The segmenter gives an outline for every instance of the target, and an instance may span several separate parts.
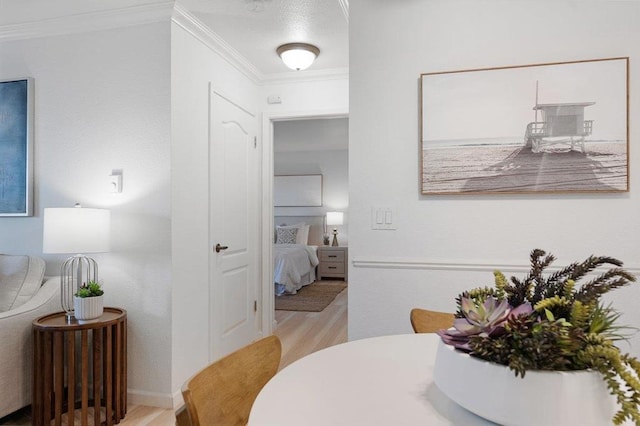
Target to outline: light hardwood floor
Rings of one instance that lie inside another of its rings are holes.
[[[281,340],[283,348],[280,370],[296,360],[315,351],[347,341],[347,289],[337,296],[331,304],[321,312],[309,312],[275,311],[275,317],[277,324],[275,333]],[[118,425],[123,426],[171,426],[175,424],[174,410],[170,410],[139,405],[129,405],[126,416]],[[31,424],[30,412],[28,408],[0,420],[0,425],[26,426]]]
[[[318,350],[347,341],[347,288],[337,296],[331,304],[321,312],[307,312],[275,311],[275,317],[277,324],[275,333],[281,340],[283,348],[280,370],[294,361]]]

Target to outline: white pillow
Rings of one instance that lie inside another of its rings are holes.
[[[295,243],[297,244],[308,245],[308,240],[310,225],[303,223],[299,223],[292,225],[281,225],[276,227],[276,233],[278,229],[290,229],[294,228],[298,229]]]
[[[310,225],[304,223],[299,225],[302,225],[298,227],[298,231],[296,243],[299,244],[306,245],[308,244],[308,240]]]

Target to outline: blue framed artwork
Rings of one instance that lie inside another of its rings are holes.
[[[0,216],[32,216],[33,212],[32,204],[33,176],[33,78],[0,81]]]

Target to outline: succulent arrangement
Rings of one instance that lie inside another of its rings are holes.
[[[634,276],[622,269],[622,262],[611,257],[591,256],[581,263],[577,262],[543,277],[544,270],[555,260],[554,256],[536,248],[530,253],[531,271],[522,281],[512,276],[510,281],[499,271],[494,272],[495,286],[479,288],[464,292],[458,296],[456,318],[452,329],[437,332],[444,342],[481,359],[505,365],[523,378],[529,370],[582,370],[591,369],[600,373],[611,393],[616,397],[619,408],[612,420],[614,424],[622,424],[627,418],[640,425],[640,361],[620,351],[615,342],[626,338],[623,330],[629,328],[617,324],[620,314],[609,305],[604,305],[600,299],[603,294],[637,280]],[[602,265],[615,266],[578,287],[577,282]]]
[[[84,298],[89,297],[95,297],[103,295],[104,293],[99,283],[95,281],[90,281],[87,283],[83,283],[82,285],[75,294],[76,297]]]

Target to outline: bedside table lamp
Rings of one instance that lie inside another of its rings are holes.
[[[94,259],[77,253],[86,253],[108,252],[110,247],[110,211],[105,209],[83,208],[77,203],[73,208],[44,208],[43,245],[43,253],[76,253],[65,261],[61,267],[60,273],[61,295],[61,304],[67,315],[68,320],[72,319],[74,313],[73,296],[83,283],[91,281],[98,281],[98,266]]]
[[[334,226],[333,233],[333,237],[332,246],[338,246],[337,233],[338,235],[337,229],[335,226],[343,224],[343,212],[327,212],[326,217],[326,223],[330,226]]]

